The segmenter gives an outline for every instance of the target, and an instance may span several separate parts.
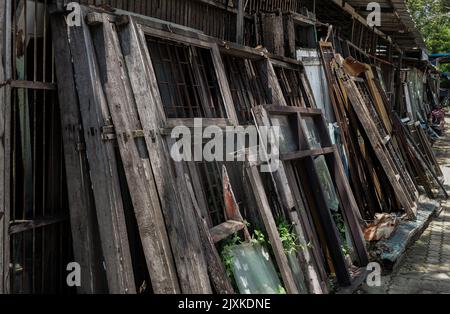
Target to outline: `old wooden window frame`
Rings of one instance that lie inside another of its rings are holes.
[[[290,179],[290,185],[295,187],[296,183],[292,181],[295,176],[294,164],[301,160],[306,161],[309,180],[312,180],[312,188],[315,194],[305,198],[313,201],[318,207],[326,207],[326,202],[313,161],[313,157],[325,156],[329,170],[334,178],[335,189],[342,207],[342,213],[349,227],[356,256],[360,266],[365,266],[368,262],[367,252],[363,238],[361,228],[356,213],[359,212],[351,190],[347,180],[345,176],[344,171],[337,147],[332,143],[326,127],[326,123],[321,110],[312,108],[306,108],[279,106],[262,106],[256,110],[266,112],[262,115],[267,117],[265,124],[270,123],[271,116],[278,115],[294,117],[298,121],[297,129],[299,150],[281,155],[281,159],[287,167],[287,174]],[[351,275],[346,266],[344,258],[341,249],[341,243],[329,211],[319,211],[321,223],[326,234],[327,244],[333,259],[340,284],[344,286],[350,285],[352,280]],[[304,126],[300,122],[303,117],[314,117],[316,120],[315,125],[320,135],[320,140],[322,147],[318,149],[313,149],[308,142]],[[298,189],[302,190],[301,185]]]
[[[226,53],[259,61],[258,64],[259,70],[268,75],[263,78],[272,95],[272,102],[277,104],[286,105],[283,95],[275,74],[272,61],[286,65],[294,64],[296,70],[301,70],[301,63],[292,60],[284,61],[276,59],[271,59],[264,53],[255,49],[244,47],[230,43],[222,44],[220,50],[217,49],[217,44],[214,40],[200,34],[196,33],[196,38],[180,36],[176,35],[175,32],[171,33],[163,32],[152,32],[152,36],[158,35],[164,37],[168,36],[170,39],[201,46],[202,47],[212,47],[213,54],[220,58],[219,52]],[[179,125],[180,121],[184,126],[193,121],[193,119],[185,119],[181,120],[171,119],[167,119],[165,130],[166,135],[172,127]],[[234,108],[228,84],[225,84],[225,93],[229,98],[231,107],[226,106],[226,108],[230,108],[230,112],[235,113]],[[302,227],[303,223],[300,224],[299,217],[295,215],[295,211],[290,212],[294,218],[297,230],[300,230],[299,234],[303,234]],[[322,282],[322,286],[310,290],[318,292],[327,291],[326,287]],[[217,63],[219,71],[225,75],[223,64],[220,62]],[[219,120],[203,119],[203,121],[208,121],[216,124]],[[147,27],[142,27],[143,32],[150,29]],[[271,237],[277,237],[277,233],[271,233]],[[279,253],[278,257],[283,259],[284,254]],[[235,124],[238,124],[238,119],[234,118]],[[228,125],[229,120],[224,122],[223,125]],[[227,83],[225,76],[225,81],[221,81],[222,84]],[[285,275],[284,281],[289,280]],[[267,227],[267,231],[272,232]],[[187,33],[183,32],[184,36]],[[279,260],[277,261],[280,267]],[[188,165],[191,170],[192,167]]]
[[[195,32],[191,35],[197,34],[197,36],[185,36],[189,34],[182,35],[175,32],[170,32],[173,28],[169,27],[169,31],[165,30],[168,24],[156,21],[146,22],[141,19],[136,21],[137,28],[140,32],[141,40],[145,39],[148,36],[159,38],[176,43],[181,43],[189,46],[193,46],[209,50],[210,51],[215,73],[219,86],[219,90],[227,117],[223,118],[203,118],[203,123],[222,126],[235,125],[239,123],[235,112],[228,81],[223,79],[226,77],[224,67],[221,58],[219,49],[217,44],[206,36],[199,36],[199,33]],[[172,128],[178,125],[183,125],[193,129],[193,124],[194,118],[174,119],[167,118],[166,114],[164,112],[164,108],[160,108],[164,114],[163,116],[166,122],[166,128]],[[159,93],[158,97],[161,97],[160,92]]]

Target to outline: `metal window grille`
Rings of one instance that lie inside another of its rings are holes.
[[[256,106],[269,104],[270,102],[267,97],[266,90],[263,86],[256,65],[256,61],[224,55],[223,59],[226,72],[230,88],[235,106],[240,124],[253,124],[253,118],[251,113],[251,109]]]
[[[311,107],[307,102],[308,97],[307,97],[306,93],[301,76],[301,73],[298,71],[281,67],[275,67],[275,71],[280,85],[282,89],[284,96],[289,106],[298,107]]]
[[[15,293],[61,293],[69,291],[65,281],[65,267],[71,260],[72,250],[71,246],[70,227],[67,222],[68,214],[67,189],[65,182],[65,172],[59,113],[54,74],[54,53],[49,31],[48,6],[49,0],[11,0],[11,16],[7,17],[11,22],[11,42],[7,42],[5,47],[8,51],[8,60],[11,70],[10,84],[11,88],[11,97],[9,101],[11,108],[11,168],[11,190],[9,220],[9,268],[7,272],[7,285],[6,292]]]
[[[201,181],[204,188],[207,201],[209,215],[214,226],[220,225],[221,223],[225,222],[225,215],[224,217],[225,208],[223,191],[223,187],[222,174],[220,166],[217,162],[199,162],[198,167]]]
[[[219,87],[212,60],[210,51],[206,49],[176,43],[165,40],[149,37],[147,41],[155,71],[157,80],[165,111],[168,118],[222,118],[226,117],[224,106],[221,96]]]

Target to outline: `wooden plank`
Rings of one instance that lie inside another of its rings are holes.
[[[331,167],[330,171],[336,182],[336,188],[339,195],[339,198],[342,204],[343,213],[351,231],[352,241],[355,247],[359,262],[359,266],[363,267],[367,265],[369,261],[368,254],[362,230],[365,225],[364,221],[362,219],[352,191],[346,177],[342,162],[339,154],[336,149],[333,156],[330,156],[331,162],[329,163]]]
[[[246,227],[245,226],[242,222],[230,220],[221,224],[210,229],[209,232],[211,235],[212,239],[214,243],[217,243],[231,236],[239,231],[244,229]]]
[[[271,100],[271,104],[275,106],[287,107],[288,106],[284,97],[283,92],[278,82],[278,79],[274,70],[272,63],[268,60],[264,60],[256,63],[257,68],[260,79],[265,89],[269,99]]]
[[[7,175],[9,167],[7,167],[7,154],[9,154],[6,145],[8,125],[8,119],[6,115],[10,106],[9,93],[7,92],[8,86],[0,86],[0,133],[3,139],[0,146],[0,233],[0,294],[5,294],[9,292],[8,285],[8,276],[9,262],[8,249],[9,245],[8,224],[9,222],[7,186],[9,186],[7,179]],[[0,78],[0,82],[5,80],[8,76],[7,72],[9,63],[8,60],[10,57],[9,49],[10,45],[6,31],[8,18],[8,8],[11,1],[3,1],[0,5]]]
[[[283,19],[282,14],[267,14],[263,13],[261,16],[262,20],[262,30],[264,46],[271,53],[277,55],[284,56],[285,52],[284,42]]]
[[[362,97],[356,87],[354,82],[350,79],[343,82],[352,106],[356,113],[360,121],[365,127],[366,133],[373,148],[396,194],[396,196],[404,208],[404,209],[410,218],[414,219],[416,214],[417,206],[409,200],[407,193],[401,185],[393,164],[388,155],[382,142],[381,136],[378,132],[376,127],[367,110],[367,109],[361,101]]]
[[[283,106],[277,106],[269,105],[263,107],[271,114],[278,114],[295,113],[299,113],[303,116],[319,116],[323,114],[323,113],[322,109],[308,108],[301,107]]]
[[[9,82],[10,86],[14,88],[20,88],[36,90],[56,90],[57,86],[53,83],[36,82],[23,80],[14,80]]]
[[[80,264],[82,271],[82,286],[77,289],[79,293],[93,294],[107,291],[105,274],[103,269],[99,231],[88,168],[88,163],[84,146],[84,138],[80,118],[79,107],[74,79],[74,75],[69,44],[67,36],[67,27],[64,16],[54,14],[51,18],[53,47],[59,53],[55,55],[56,76],[59,86],[58,92],[61,117],[61,122],[67,182],[69,190],[70,223],[72,232],[72,238],[75,261]]]
[[[133,132],[143,129],[135,108],[134,96],[129,82],[127,73],[124,67],[125,61],[122,55],[118,36],[114,28],[105,15],[102,15],[102,26],[92,28],[93,40],[99,67],[99,75],[107,101],[110,114],[117,138],[117,142],[125,173],[135,213],[148,270],[154,292],[158,294],[178,293],[179,289],[177,277],[163,215],[161,209],[152,171],[148,152],[143,138],[135,138]]]
[[[163,212],[174,257],[182,293],[212,293],[206,269],[206,264],[199,232],[193,210],[193,205],[185,202],[189,197],[184,177],[184,170],[171,159],[170,152],[170,143],[166,142],[166,137],[158,131],[167,124],[158,85],[149,52],[147,47],[143,30],[131,19],[130,23],[119,30],[120,41],[128,75],[136,103],[137,110],[145,137],[145,143],[149,156],[150,162]]]
[[[189,175],[187,173],[185,177],[191,200],[195,209],[195,214],[199,226],[201,241],[203,248],[204,249],[208,267],[208,272],[215,290],[219,294],[234,294],[235,292],[228,277],[224,266],[215,246],[213,236],[209,231],[206,221],[202,216],[202,209],[200,209],[191,182]]]
[[[25,232],[26,231],[33,230],[56,224],[61,223],[68,220],[68,218],[64,217],[44,217],[40,218],[37,218],[33,220],[23,221],[12,221],[10,222],[9,233],[11,235]]]
[[[280,271],[286,291],[290,294],[298,294],[299,290],[296,285],[293,276],[292,271],[288,263],[288,260],[284,251],[283,245],[278,232],[276,224],[271,211],[259,172],[257,167],[253,167],[247,166],[247,175],[251,184],[258,207],[259,213],[262,219],[272,247],[278,267]]]
[[[220,89],[223,101],[224,106],[226,111],[228,120],[230,120],[234,125],[238,125],[239,123],[232,96],[225,70],[222,60],[221,54],[217,44],[214,44],[211,49],[211,52],[215,71]]]
[[[82,26],[69,27],[70,46],[74,68],[82,122],[91,177],[101,241],[109,290],[110,293],[119,294],[136,292],[123,206],[114,145],[111,141],[102,141],[101,131],[104,126],[110,125],[109,114],[100,81],[92,39],[88,27],[84,22],[85,10],[83,10]]]
[[[245,7],[244,9],[247,0],[236,0],[238,1],[237,5],[237,9],[238,9],[236,18],[237,22],[236,29],[236,43],[243,45],[244,43],[244,26]]]
[[[290,58],[296,58],[296,41],[295,24],[294,19],[292,14],[287,14],[283,16],[284,31],[284,35],[285,47],[286,56]]]
[[[300,242],[306,249],[299,253],[301,260],[305,261],[305,274],[311,292],[319,294],[327,292],[327,277],[320,257],[318,240],[315,236],[311,223],[306,214],[305,208],[302,197],[293,190],[291,186],[293,184],[292,177],[289,181],[289,176],[288,167],[281,162],[277,171],[273,172],[274,184],[277,191],[277,196],[280,197],[282,204],[287,211],[288,216],[294,224]],[[267,112],[263,106],[258,106],[252,109],[256,124],[260,126],[270,126],[271,124]]]
[[[304,158],[309,157],[313,157],[323,155],[334,154],[334,152],[338,150],[337,149],[336,147],[327,147],[325,148],[315,149],[296,152],[284,154],[281,155],[281,160],[284,161],[295,160]]]

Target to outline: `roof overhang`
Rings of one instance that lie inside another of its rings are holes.
[[[407,7],[405,0],[377,0],[376,2],[381,6],[381,26],[377,28],[385,34],[390,36],[395,43],[404,50],[410,50],[417,49],[426,50],[426,46],[423,37],[417,28]],[[374,2],[373,0],[347,0],[346,2],[352,6],[362,17],[367,18],[371,11],[366,10],[369,3]]]

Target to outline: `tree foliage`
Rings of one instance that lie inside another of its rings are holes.
[[[428,48],[431,53],[445,53],[450,52],[450,0],[406,0],[412,16],[418,28],[423,35]]]

